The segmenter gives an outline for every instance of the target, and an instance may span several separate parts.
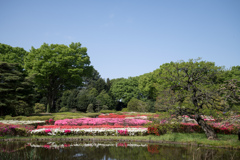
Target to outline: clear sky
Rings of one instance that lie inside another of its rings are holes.
[[[240,0],[41,0],[37,1],[31,0],[0,0],[0,43],[21,47],[28,51],[33,47],[38,48],[45,42],[49,44],[63,44],[68,45],[72,42],[80,42],[83,47],[87,47],[91,63],[103,78],[125,78],[137,76],[151,72],[156,69],[161,65],[173,61],[193,59],[200,57],[204,60],[214,62],[218,66],[224,66],[229,69],[232,66],[240,65]]]

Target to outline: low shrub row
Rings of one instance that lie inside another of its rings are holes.
[[[148,134],[153,134],[158,136],[161,135],[168,133],[176,132],[181,133],[204,133],[203,129],[197,124],[188,123],[172,124],[167,123],[165,124],[161,124],[155,125],[157,124],[149,125],[148,128]],[[238,130],[240,129],[240,126],[236,125],[231,125],[230,127],[224,126],[213,125],[215,124],[213,123],[209,125],[214,129],[216,133],[221,134],[238,134]]]
[[[28,125],[15,125],[9,124],[11,125],[0,123],[0,136],[4,136],[8,135],[9,136],[28,136],[29,132],[30,131],[34,129],[34,126]]]
[[[83,129],[38,129],[30,131],[31,135],[39,135],[37,136],[45,135],[49,135],[53,136],[57,135],[58,136],[65,135],[69,135],[88,136],[142,136],[147,135],[147,128],[92,128],[86,129],[87,128]]]

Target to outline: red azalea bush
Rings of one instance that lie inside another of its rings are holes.
[[[152,125],[148,127],[148,134],[153,134],[158,136],[167,133],[167,131],[182,133],[204,133],[203,129],[197,124],[187,123],[181,123],[180,125],[168,124],[158,124]],[[214,123],[213,123],[209,125],[214,129],[216,133],[223,134],[237,134],[240,127],[240,126],[235,125],[228,125],[230,126],[224,125],[218,125]]]
[[[48,125],[54,125],[55,121],[52,119],[48,119],[50,120],[46,120],[45,123]]]

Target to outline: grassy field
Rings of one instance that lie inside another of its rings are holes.
[[[94,118],[99,115],[101,114],[99,113],[90,113],[74,112],[61,112],[57,113],[47,113],[37,114],[33,114],[30,116],[17,116],[13,117],[8,115],[0,118],[3,120],[34,120],[47,120],[51,119],[55,120],[66,119],[71,119],[80,118],[89,117]]]

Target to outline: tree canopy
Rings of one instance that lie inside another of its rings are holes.
[[[33,103],[34,94],[33,89],[33,85],[31,81],[27,78],[25,77],[23,73],[18,70],[19,67],[18,64],[8,63],[4,62],[0,62],[0,112],[0,116],[9,114],[14,115],[27,115],[31,113],[33,109],[32,107]]]
[[[162,89],[160,93],[159,92],[158,107],[167,107],[167,110],[171,110],[177,115],[187,115],[192,118],[196,120],[199,125],[201,126],[208,138],[216,139],[216,134],[212,128],[207,125],[201,116],[205,114],[216,115],[217,111],[225,111],[229,105],[226,105],[227,101],[225,101],[223,94],[221,90],[221,79],[220,79],[223,68],[215,66],[214,62],[207,62],[198,60],[190,60],[187,62],[182,61],[178,62],[173,62],[160,66],[160,71],[159,78],[164,81],[161,85]],[[226,84],[224,91],[228,90],[228,94],[233,91],[227,89],[228,84]]]
[[[39,48],[35,49],[33,46],[30,52],[25,58],[25,68],[30,75],[34,75],[34,81],[37,86],[37,91],[45,95],[47,98],[50,108],[54,107],[54,103],[56,98],[58,94],[62,93],[64,90],[76,88],[82,85],[82,78],[87,76],[91,74],[92,70],[92,66],[90,66],[90,59],[87,53],[87,48],[81,47],[81,43],[73,43],[68,46],[64,45],[54,44],[49,45],[45,43]]]

